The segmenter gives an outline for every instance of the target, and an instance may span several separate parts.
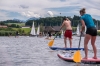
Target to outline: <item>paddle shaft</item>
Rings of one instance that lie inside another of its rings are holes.
[[[59,32],[57,32],[53,40],[54,40]]]

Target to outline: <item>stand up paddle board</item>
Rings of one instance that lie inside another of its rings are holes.
[[[84,48],[66,48],[54,47],[49,47],[50,49],[55,50],[84,50]]]
[[[100,58],[96,59],[90,58],[86,59],[82,59],[81,62],[81,63],[88,64],[100,64]],[[58,57],[68,62],[74,62],[72,57],[66,57],[66,55],[62,54],[58,53],[60,54],[57,54]]]

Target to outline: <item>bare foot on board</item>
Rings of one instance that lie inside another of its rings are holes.
[[[93,59],[97,59],[97,57],[93,57]]]
[[[85,59],[89,59],[86,57],[82,58]]]

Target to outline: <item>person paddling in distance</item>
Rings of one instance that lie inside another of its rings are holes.
[[[97,49],[95,43],[97,34],[97,30],[95,26],[94,22],[90,14],[86,14],[85,9],[86,8],[82,8],[79,12],[80,12],[81,17],[80,21],[81,19],[82,27],[80,31],[82,33],[85,28],[86,25],[87,31],[86,29],[86,34],[84,40],[84,50],[85,48],[84,52],[85,50],[85,55],[84,59],[88,59],[88,46],[87,46],[90,39],[91,39],[91,43],[94,53],[94,54],[93,58],[96,59],[97,59]]]
[[[63,20],[63,22],[60,28],[61,30],[63,26],[64,27],[65,25],[66,30],[64,34],[64,38],[65,48],[67,48],[67,40],[66,42],[67,38],[69,38],[70,48],[72,48],[72,31],[71,22],[68,18],[64,17]]]

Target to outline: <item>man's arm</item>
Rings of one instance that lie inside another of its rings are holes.
[[[60,31],[64,25],[64,22],[63,22],[60,28]]]

